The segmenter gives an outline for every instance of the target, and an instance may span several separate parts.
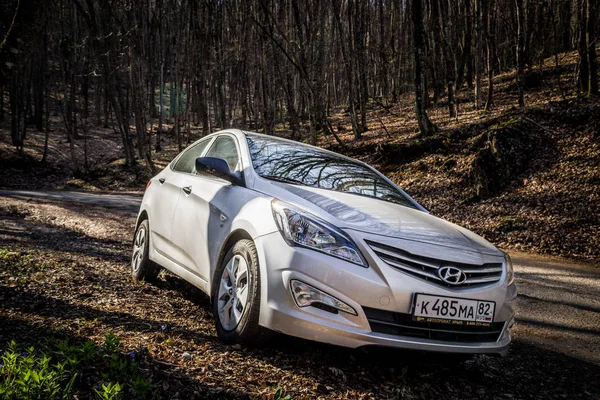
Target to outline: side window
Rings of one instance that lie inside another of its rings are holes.
[[[236,145],[234,139],[229,136],[219,136],[213,143],[208,152],[206,153],[205,157],[212,157],[224,159],[228,164],[231,171],[235,171],[239,169],[238,167],[239,163],[239,157]]]
[[[184,152],[174,165],[173,169],[180,172],[191,173],[195,170],[195,160],[202,155],[202,153],[206,147],[210,143],[210,139],[208,139],[198,143],[187,149]]]

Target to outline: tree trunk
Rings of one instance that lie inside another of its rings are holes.
[[[475,108],[479,110],[481,99],[481,69],[482,47],[482,37],[484,34],[482,27],[482,9],[481,11],[482,1],[488,1],[486,0],[475,0],[474,14],[475,28],[475,55],[473,58],[475,78],[474,93]],[[515,0],[518,1],[522,0]]]
[[[1,82],[0,85],[0,122],[3,122],[5,118],[4,105],[4,86]]]
[[[159,45],[160,67],[159,90],[159,113],[158,118],[159,118],[156,141],[155,150],[158,152],[162,150],[161,140],[161,136],[163,132],[164,104],[164,39],[164,35],[165,36],[162,19],[162,12],[159,17],[160,18],[159,33]]]
[[[47,160],[48,151],[49,137],[50,128],[49,101],[50,97],[47,89],[45,92],[45,115],[44,144],[43,155],[41,161],[44,164]]]
[[[496,33],[496,5],[495,0],[491,0],[487,10],[487,28],[488,28],[486,37],[487,47],[487,56],[488,88],[486,101],[484,111],[487,112],[491,109],[493,101],[493,75],[496,68],[496,61],[497,57],[496,52],[496,41],[495,37]]]
[[[466,81],[469,91],[473,89],[473,55],[472,57],[473,26],[471,14],[471,0],[465,0],[464,3],[465,26],[466,28],[464,34],[463,51],[457,67],[457,82],[456,87],[457,91],[461,90],[463,83],[463,73],[464,75],[464,81]]]
[[[101,93],[101,86],[99,81],[96,77],[94,80],[95,84],[94,85],[94,111],[95,115],[96,125],[101,126],[102,124],[102,117],[101,106],[102,102]]]
[[[144,81],[144,72],[143,67],[138,55],[131,51],[130,60],[130,74],[132,94],[133,112],[134,111],[137,142],[138,157],[144,160],[150,173],[154,173],[154,166],[147,150],[149,143],[147,143],[147,116],[145,108],[143,83]]]
[[[432,4],[432,8],[433,14],[437,16],[437,21],[432,21],[433,25],[436,27],[437,39],[441,45],[442,58],[444,62],[448,102],[448,111],[451,118],[457,116],[456,104],[454,86],[455,80],[454,61],[452,58],[452,53],[449,42],[448,35],[449,34],[447,20],[448,15],[444,15],[442,0],[435,0]]]
[[[38,55],[39,65],[33,67],[34,69],[33,87],[34,105],[34,119],[36,128],[39,132],[43,132],[44,99],[45,83],[46,59],[46,50],[47,36],[44,32],[43,38],[40,43],[40,47],[38,50]]]
[[[366,29],[365,29],[367,14],[363,11],[367,3],[366,1],[358,1],[355,8],[355,27],[354,36],[356,53],[356,57],[358,65],[359,95],[360,110],[361,116],[360,131],[365,133],[368,129],[366,115],[366,107],[368,99],[367,72],[367,64],[366,55],[367,51],[365,43],[366,37]]]
[[[524,47],[525,43],[524,32],[524,13],[523,0],[515,0],[517,23],[517,32],[516,69],[516,82],[518,87],[519,97],[518,103],[520,108],[524,107],[524,81],[523,83],[524,75]]]
[[[14,73],[10,82],[9,93],[9,97],[11,116],[11,135],[12,143],[19,153],[23,151],[23,141],[21,135],[21,130],[20,128],[22,116],[22,92],[20,87],[21,85]]]
[[[414,62],[415,107],[416,116],[418,121],[419,130],[422,135],[430,135],[436,132],[437,128],[430,120],[427,114],[424,96],[423,72],[424,60],[424,32],[422,8],[422,4],[420,0],[412,0],[412,15],[414,42],[415,43]]]
[[[108,128],[109,126],[109,120],[111,117],[110,113],[111,111],[110,101],[109,96],[109,92],[108,85],[105,83],[103,86],[104,93],[103,102],[104,119],[103,124],[103,128]]]
[[[334,17],[340,41],[340,50],[341,50],[348,88],[348,106],[350,111],[351,123],[355,140],[360,140],[361,136],[361,131],[358,126],[356,116],[356,112],[354,98],[354,86],[352,61],[348,56],[348,51],[346,45],[346,41],[343,35],[343,28],[340,17],[341,11],[339,0],[333,0],[334,12]],[[351,26],[349,20],[349,28]]]
[[[385,20],[386,14],[384,8],[384,0],[378,0],[379,14],[378,12],[380,33],[379,38],[379,48],[380,70],[380,76],[379,80],[381,95],[387,103],[389,97],[388,80],[389,75],[388,68],[388,60],[386,42],[386,27]]]
[[[587,95],[598,95],[599,90],[598,85],[598,70],[597,65],[596,42],[596,25],[598,21],[597,17],[597,0],[586,0],[586,42],[588,57],[588,73],[589,77],[588,82],[588,88]]]

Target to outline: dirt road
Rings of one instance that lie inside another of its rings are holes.
[[[435,358],[398,351],[372,352],[354,351],[280,336],[267,348],[255,349],[222,346],[216,339],[208,299],[199,291],[172,275],[164,274],[156,285],[137,285],[129,279],[127,261],[135,216],[141,197],[137,195],[17,191],[0,191],[0,249],[17,250],[55,263],[51,274],[36,274],[22,285],[0,280],[0,325],[0,348],[14,336],[33,341],[48,330],[59,327],[74,335],[90,338],[99,338],[108,330],[116,331],[126,349],[145,349],[147,367],[163,382],[159,394],[165,397],[179,396],[262,397],[280,385],[295,398],[466,398],[600,398],[600,270],[597,266],[574,263],[566,260],[519,253],[513,254],[519,291],[519,307],[513,345],[507,358],[481,357],[454,367],[429,362]],[[81,320],[97,322],[82,325]]]

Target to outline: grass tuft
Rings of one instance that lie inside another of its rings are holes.
[[[105,336],[103,345],[99,346],[93,341],[80,342],[49,339],[39,350],[33,347],[21,350],[15,340],[11,341],[1,358],[0,369],[0,398],[8,400],[17,399],[21,400],[46,399],[50,400],[77,397],[76,393],[89,391],[85,386],[92,383],[93,393],[97,399],[110,400],[126,398],[145,399],[154,397],[156,393],[150,381],[142,377],[134,351],[124,355],[120,351],[120,339],[111,332]]]

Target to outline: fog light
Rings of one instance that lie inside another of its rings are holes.
[[[514,328],[515,324],[515,320],[514,317],[512,317],[503,333],[502,332],[501,340],[505,339],[509,337],[510,337],[510,331]]]
[[[515,319],[516,318],[512,317],[508,325],[508,330],[513,329],[513,328],[515,325]]]
[[[297,280],[291,280],[290,282],[292,294],[297,305],[302,308],[303,307],[313,306],[327,311],[336,313],[338,310],[344,312],[354,315],[358,314],[352,307],[332,296],[312,286]]]

